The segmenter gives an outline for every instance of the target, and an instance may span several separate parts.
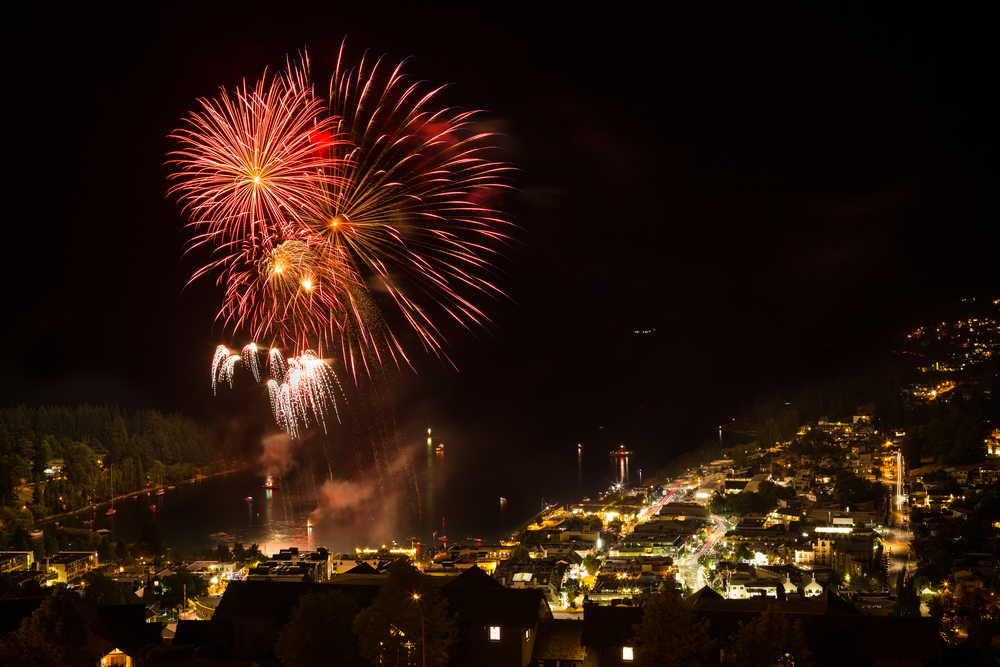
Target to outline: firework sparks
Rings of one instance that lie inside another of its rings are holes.
[[[332,408],[334,416],[340,421],[335,389],[342,389],[335,374],[330,366],[311,351],[306,351],[302,355],[288,359],[286,364],[272,365],[272,372],[278,370],[282,375],[270,378],[267,384],[273,414],[278,424],[293,437],[299,438],[300,428],[307,428],[312,423],[317,423],[327,430],[326,421],[329,417],[328,406]]]
[[[480,112],[435,107],[436,90],[406,78],[401,65],[386,67],[381,59],[346,67],[342,45],[326,103],[314,95],[307,56],[281,74],[202,103],[202,111],[191,114],[188,127],[173,133],[181,144],[172,161],[179,169],[170,192],[180,197],[195,234],[191,246],[210,249],[213,257],[191,279],[215,273],[226,294],[219,316],[225,330],[270,342],[268,388],[277,421],[293,435],[312,420],[323,423],[337,377],[320,356],[336,350],[350,376],[372,375],[387,362],[409,364],[409,358],[383,316],[384,307],[398,311],[429,353],[447,360],[439,319],[453,320],[465,326],[488,326],[489,320],[471,298],[477,294],[501,297],[491,260],[506,242],[507,218],[491,203],[497,192],[508,188],[512,165],[491,160],[491,135],[477,131],[474,123]],[[233,368],[241,357],[220,346],[213,361],[213,384],[233,381]],[[243,348],[242,360],[259,383],[263,375],[255,345]],[[277,346],[293,351],[286,363]]]
[[[261,382],[261,374],[257,356],[258,352],[257,347],[255,343],[250,343],[243,348],[241,356],[245,363],[249,368],[254,377],[256,382]]]
[[[234,375],[235,365],[240,359],[240,355],[231,355],[229,349],[221,345],[216,348],[213,360],[212,367],[212,379],[213,395],[216,391],[217,383],[226,382],[232,389]]]
[[[195,246],[205,244],[227,256],[212,263],[209,268],[226,264],[230,255],[246,247],[269,249],[275,236],[305,215],[312,217],[317,184],[335,180],[336,164],[316,149],[310,137],[316,133],[328,134],[333,120],[322,116],[322,103],[301,90],[291,90],[282,76],[269,79],[265,75],[254,88],[248,90],[246,83],[231,95],[225,93],[213,100],[201,99],[203,111],[191,113],[188,127],[176,131],[172,136],[181,142],[182,149],[172,154],[178,170],[172,177],[177,181],[170,191],[182,200],[196,230]]]

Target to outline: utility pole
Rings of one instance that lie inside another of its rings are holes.
[[[420,602],[420,595],[414,592],[413,597],[417,604],[421,620],[421,645],[422,667],[426,667],[425,635],[424,626],[424,619]]]

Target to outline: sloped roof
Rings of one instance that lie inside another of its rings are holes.
[[[332,583],[314,583],[271,581],[234,581],[230,582],[211,619],[223,619],[263,617],[274,618],[276,623],[280,626],[286,623],[302,595],[309,591],[325,594],[337,589],[353,600],[360,607],[368,606],[380,590],[385,577],[379,577],[377,582],[371,583],[364,581],[345,583],[339,581]]]
[[[355,575],[362,574],[378,574],[378,571],[366,562],[362,562],[344,573],[342,574],[351,574]]]
[[[644,612],[643,608],[623,606],[603,606],[589,605],[584,607],[584,628],[581,638],[582,646],[598,648],[623,646],[629,644],[634,635],[633,625],[640,624],[643,618]]]
[[[709,586],[704,586],[683,601],[683,605],[693,608],[701,599],[724,599],[722,595],[721,595]]]
[[[466,588],[479,589],[485,588],[489,589],[503,588],[505,587],[482,570],[477,566],[473,566],[449,581],[443,584],[441,588],[454,589]]]
[[[535,589],[480,588],[469,588],[445,586],[441,588],[443,596],[448,600],[450,609],[457,613],[459,625],[474,626],[486,626],[495,625],[507,627],[532,628],[543,618],[551,617],[551,613],[542,591]]]
[[[210,621],[200,620],[179,620],[173,640],[171,645],[189,645],[200,646],[211,623]]]
[[[759,597],[737,600],[725,599],[718,595],[713,596],[703,595],[689,605],[697,613],[724,613],[744,615],[756,615],[773,606],[778,613],[806,615],[863,615],[860,611],[838,596],[825,591],[821,595],[805,600],[792,601],[794,600],[779,601],[774,598]],[[693,596],[687,600],[695,599]]]
[[[531,660],[570,660],[583,661],[586,657],[586,651],[581,642],[584,625],[584,621],[572,619],[555,619],[550,622],[545,623],[540,627],[533,650]]]

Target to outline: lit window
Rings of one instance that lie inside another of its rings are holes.
[[[634,659],[633,648],[627,646],[622,648],[622,661],[631,661]]]
[[[500,626],[490,626],[489,631],[490,641],[500,641]]]
[[[530,639],[530,629],[526,629],[525,632],[525,641],[529,641]]]

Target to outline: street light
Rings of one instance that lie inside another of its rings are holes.
[[[424,634],[424,620],[420,603],[420,595],[414,592],[413,597],[417,604],[419,613],[420,611],[421,625],[421,645],[422,663],[422,667],[426,667],[425,637]]]

